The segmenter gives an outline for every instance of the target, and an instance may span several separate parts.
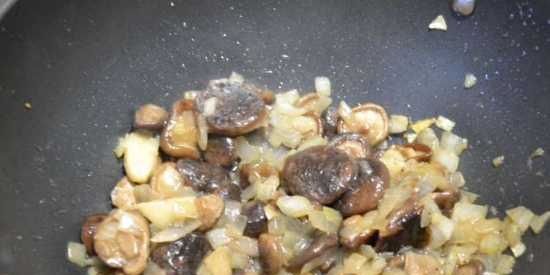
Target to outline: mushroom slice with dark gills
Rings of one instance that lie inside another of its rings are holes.
[[[360,158],[369,158],[372,153],[372,149],[367,140],[362,136],[358,134],[354,133],[344,133],[336,136],[331,140],[330,145],[331,145],[347,153],[350,157],[359,159]]]
[[[421,228],[420,224],[423,207],[416,199],[412,198],[406,201],[402,207],[393,211],[388,218],[388,223],[385,229],[379,232],[379,238],[376,243],[375,248],[377,252],[397,252],[404,247],[409,246],[416,248],[423,248],[427,243],[429,239],[429,234],[426,228]]]
[[[202,234],[194,233],[190,233],[182,238],[171,243],[170,244],[158,247],[151,255],[151,260],[164,270],[166,275],[190,275],[195,274],[204,257],[211,249],[211,247],[208,241]]]
[[[145,104],[137,109],[134,116],[134,122],[133,124],[135,128],[140,129],[144,129],[156,131],[162,129],[167,120],[168,120],[169,114],[165,109],[159,106],[152,104]]]
[[[288,270],[298,270],[305,264],[311,260],[322,255],[326,252],[332,248],[337,247],[339,242],[337,234],[326,234],[322,233],[315,237],[315,238],[309,246],[302,252],[298,255],[291,259],[288,265]]]
[[[337,200],[348,188],[357,175],[357,164],[346,153],[332,146],[315,146],[294,154],[287,158],[282,173],[287,189],[293,194],[300,195],[324,205],[330,204]]]
[[[361,214],[377,208],[379,202],[383,196],[390,183],[390,179],[389,172],[385,165],[380,161],[376,160],[359,159],[358,162],[358,173],[357,177],[350,186],[349,190],[345,192],[343,196],[336,202],[335,206],[342,214],[345,217],[351,216],[357,214]]]
[[[182,159],[177,162],[176,167],[178,171],[184,179],[184,184],[191,187],[195,190],[201,192],[217,194],[223,198],[226,199],[240,200],[240,188],[237,184],[233,183],[227,171],[221,167],[204,162],[187,159]]]
[[[227,136],[239,136],[250,132],[262,126],[267,116],[267,111],[266,106],[261,96],[260,90],[251,85],[221,80],[215,80],[210,83],[205,91],[198,94],[196,99],[197,107],[201,114],[205,117],[209,127],[209,132]]]

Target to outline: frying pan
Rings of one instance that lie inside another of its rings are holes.
[[[505,208],[523,204],[538,213],[550,209],[550,159],[535,159],[530,169],[527,164],[528,155],[538,146],[550,150],[550,1],[479,0],[474,14],[466,19],[452,15],[447,0],[342,1],[220,1],[206,0],[178,1],[38,1],[22,0],[15,4],[0,23],[0,274],[81,274],[85,272],[65,260],[66,241],[77,240],[83,216],[110,210],[109,193],[122,172],[112,152],[118,137],[130,130],[133,108],[148,102],[169,106],[185,90],[202,88],[209,79],[226,76],[233,70],[278,92],[292,88],[311,89],[315,75],[331,77],[336,98],[352,103],[374,101],[386,107],[390,113],[406,114],[416,119],[442,114],[457,121],[456,133],[469,138],[471,146],[460,161],[469,190],[481,194],[481,202],[496,206],[501,217]],[[519,260],[514,274],[547,275],[550,269],[550,229],[535,237],[526,235],[527,252]],[[439,13],[447,17],[448,32],[428,32],[427,25]],[[466,72],[473,72],[480,79],[474,89],[464,90],[462,84]],[[491,158],[505,155],[505,164],[498,169],[490,167]],[[32,109],[25,109],[24,102],[32,103]]]

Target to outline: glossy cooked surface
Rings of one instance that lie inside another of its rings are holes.
[[[80,224],[85,215],[109,210],[109,193],[121,174],[112,155],[117,137],[128,131],[134,107],[153,101],[167,107],[186,89],[201,88],[208,79],[228,75],[233,69],[270,87],[310,89],[312,76],[326,73],[334,83],[333,93],[352,104],[370,100],[380,103],[392,113],[410,113],[415,119],[445,112],[457,122],[459,132],[470,139],[472,148],[464,154],[461,166],[472,190],[481,194],[482,200],[501,209],[520,204],[539,212],[547,209],[549,163],[545,158],[535,160],[531,171],[525,164],[529,154],[537,147],[550,148],[550,136],[545,127],[549,120],[550,52],[545,51],[550,34],[550,4],[542,1],[526,5],[505,1],[480,1],[473,16],[467,19],[456,19],[451,16],[446,1],[406,1],[349,2],[333,1],[321,4],[316,2],[280,3],[201,1],[188,2],[170,1],[128,3],[50,1],[44,2],[20,1],[0,24],[0,51],[3,57],[0,67],[0,154],[0,272],[11,274],[77,274],[80,270],[67,262],[63,254],[68,237],[78,241]],[[515,269],[517,274],[545,274],[549,267],[542,253],[550,246],[550,237],[544,233],[535,239],[528,234],[525,238],[528,250]],[[427,33],[426,26],[439,12],[445,15],[450,30],[445,33]],[[464,91],[461,86],[466,71],[474,72],[480,81],[473,89]],[[502,154],[507,157],[502,169],[491,169],[490,159]],[[26,100],[33,104],[29,112],[22,106]],[[529,253],[534,253],[533,262],[528,262]],[[35,259],[32,265],[27,264],[29,257]],[[546,177],[536,176],[539,171]]]

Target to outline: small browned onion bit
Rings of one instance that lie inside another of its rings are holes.
[[[228,82],[224,81],[214,81],[209,84],[207,89],[197,95],[196,102],[199,111],[206,119],[210,133],[218,134],[228,136],[237,136],[247,134],[264,125],[268,113],[264,102],[258,93],[254,86]]]
[[[437,192],[431,193],[431,197],[438,206],[442,212],[442,213],[448,217],[450,217],[455,204],[461,199],[461,193],[457,191],[443,191],[441,192]]]
[[[301,195],[321,204],[327,205],[335,201],[347,190],[357,173],[356,163],[344,152],[332,146],[315,146],[294,154],[287,158],[282,172],[282,176],[287,188],[292,194]]]
[[[316,237],[308,247],[300,254],[291,259],[288,265],[288,269],[296,271],[300,269],[304,264],[313,259],[322,255],[330,249],[338,246],[338,236],[335,234],[323,234]]]
[[[134,116],[134,120],[133,124],[135,128],[140,129],[155,130],[159,130],[163,128],[169,116],[168,112],[163,108],[159,106],[152,104],[145,104],[137,109]]]
[[[278,273],[282,268],[285,260],[284,259],[283,248],[281,247],[280,240],[278,240],[276,236],[266,233],[259,235],[258,241],[259,255],[260,262],[263,272],[270,275]]]
[[[269,164],[265,162],[261,162],[259,163],[248,163],[241,166],[239,171],[240,175],[241,188],[245,188],[252,183],[265,179],[271,176],[279,176],[279,172],[275,168]]]
[[[187,159],[180,159],[176,165],[177,169],[184,179],[184,184],[192,187],[195,191],[204,192],[208,194],[217,194],[226,199],[240,200],[240,187],[231,181],[229,174],[226,170],[219,166],[210,164],[205,162],[198,161]]]
[[[94,246],[94,236],[97,230],[97,225],[103,221],[107,216],[107,214],[95,214],[87,217],[84,222],[81,229],[81,240],[85,247],[88,254],[91,255],[95,255]]]
[[[113,210],[97,227],[96,233],[94,236],[94,247],[95,251],[101,260],[108,266],[121,269],[128,275],[137,275],[142,273],[146,266],[149,253],[149,238],[150,236],[148,222],[137,212],[121,210]]]
[[[224,209],[224,203],[223,199],[219,196],[214,194],[202,196],[195,200],[195,203],[201,224],[198,230],[204,231],[209,229],[213,227],[223,213]]]
[[[377,231],[375,230],[368,230],[360,232],[344,233],[344,230],[340,230],[339,235],[339,241],[342,246],[351,250],[354,250],[358,248],[363,244],[368,242],[374,238]],[[357,227],[362,220],[364,218],[360,215],[354,215],[344,219],[341,229],[342,228],[352,228]]]
[[[191,100],[179,100],[173,104],[171,116],[163,130],[160,137],[160,147],[169,156],[181,158],[200,159],[200,154],[198,147],[198,128],[196,122],[196,113],[194,102]]]
[[[235,145],[233,139],[228,137],[209,137],[207,147],[204,153],[204,158],[208,163],[225,167],[229,167],[233,165],[237,159],[235,152]]]
[[[257,238],[260,234],[267,231],[268,221],[264,209],[263,203],[255,201],[251,201],[244,205],[241,213],[247,217],[247,223],[243,235],[253,238]]]
[[[152,194],[155,198],[160,199],[174,197],[181,195],[184,184],[184,180],[180,173],[176,170],[176,164],[172,162],[165,162],[160,165],[156,168],[150,181],[150,183]]]
[[[389,118],[384,108],[374,103],[366,103],[352,109],[351,122],[345,122],[342,118],[338,123],[338,133],[354,132],[363,135],[372,146],[376,145],[388,137],[388,132]]]
[[[335,206],[342,214],[345,217],[351,216],[357,214],[361,214],[377,208],[379,202],[383,196],[390,183],[390,179],[389,172],[385,165],[380,161],[376,160],[370,160],[360,159],[358,163],[359,170],[357,178],[352,183],[349,190],[345,192],[343,196],[338,200]]]
[[[362,136],[358,134],[354,133],[344,133],[336,136],[331,140],[330,145],[331,145],[347,153],[351,157],[355,159],[360,159],[369,158],[372,153],[372,149],[369,144],[367,140]]]

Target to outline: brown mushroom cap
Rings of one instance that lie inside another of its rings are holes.
[[[236,136],[248,133],[262,126],[267,116],[267,110],[264,102],[253,86],[220,81],[211,83],[205,91],[198,94],[196,100],[200,113],[204,115],[209,126],[209,132],[222,135],[231,136]]]
[[[286,159],[282,174],[284,180],[287,188],[292,194],[301,195],[322,204],[331,204],[341,196],[347,189],[357,173],[357,168],[355,163],[347,154],[336,148],[331,146],[315,146],[291,155]]]
[[[171,116],[160,136],[160,147],[165,153],[173,157],[184,157],[194,159],[200,159],[200,153],[197,147],[198,139],[198,128],[196,124],[196,113],[194,102],[191,100],[179,100],[173,104]]]
[[[241,213],[247,217],[247,224],[244,231],[243,235],[254,238],[256,238],[262,233],[267,231],[267,223],[268,221],[264,209],[263,203],[255,201],[253,201],[244,205]]]
[[[234,164],[237,158],[235,151],[235,144],[232,138],[226,137],[210,137],[208,140],[208,144],[206,149],[204,153],[204,158],[207,162],[215,165],[219,165],[225,167],[229,167]]]
[[[176,165],[177,169],[182,176],[184,180],[185,185],[190,186],[197,191],[203,192],[211,194],[212,193],[220,195],[223,199],[229,199],[240,200],[240,187],[232,182],[228,173],[226,170],[218,166],[203,162],[187,159],[180,159]]]
[[[324,234],[316,237],[313,241],[301,254],[296,256],[289,262],[288,267],[289,270],[299,270],[304,264],[313,259],[320,256],[327,251],[332,248],[338,246],[338,236],[335,234]]]
[[[335,206],[342,214],[345,217],[351,216],[357,214],[361,214],[377,208],[379,202],[383,196],[390,183],[390,179],[389,172],[385,165],[380,161],[376,160],[372,160],[368,161],[363,159],[358,161],[359,172],[357,177],[351,185],[349,190],[345,192],[343,196],[336,202]]]
[[[97,254],[102,261],[109,266],[115,268],[121,268],[125,274],[132,275],[137,275],[142,273],[146,266],[149,253],[149,229],[147,221],[137,212],[121,210],[118,209],[111,212],[97,227],[96,233],[94,236],[94,248]]]
[[[260,235],[258,239],[259,257],[263,272],[266,274],[276,274],[282,269],[284,262],[284,258],[283,249],[279,241],[276,236],[269,234],[265,233]]]
[[[96,214],[86,217],[81,229],[81,240],[85,247],[88,254],[91,255],[95,255],[94,246],[94,236],[97,230],[98,224],[102,222],[107,216],[107,214]]]
[[[195,203],[201,224],[198,230],[204,231],[209,229],[213,227],[223,213],[224,209],[224,201],[220,196],[213,194],[200,197],[195,200]]]
[[[338,133],[354,132],[363,135],[371,145],[376,145],[386,138],[388,135],[389,118],[384,108],[374,103],[366,103],[352,109],[352,115],[353,125],[350,125],[343,120],[339,120],[338,125]]]
[[[164,270],[167,275],[191,275],[195,274],[204,257],[212,249],[207,239],[202,234],[194,233],[190,233],[180,239],[173,242],[167,245],[161,246],[154,250],[151,256],[151,260]]]
[[[139,129],[156,130],[160,130],[164,125],[168,119],[169,115],[167,111],[163,108],[159,106],[152,104],[146,104],[140,107],[139,107],[134,116],[134,124],[133,122],[134,127]]]
[[[322,117],[324,135],[330,138],[331,137],[337,134],[338,116],[338,109],[333,106],[331,106],[327,108]]]

